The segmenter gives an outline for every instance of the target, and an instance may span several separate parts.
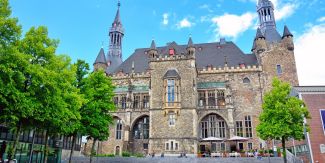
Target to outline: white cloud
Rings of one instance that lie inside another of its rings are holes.
[[[194,24],[194,23],[189,21],[188,18],[185,18],[183,19],[176,24],[177,28],[179,29],[184,28],[189,28],[193,26]]]
[[[270,0],[273,2],[275,10],[274,11],[276,21],[279,20],[281,20],[291,16],[295,11],[298,7],[299,3],[288,3],[284,4],[278,0]]]
[[[169,18],[169,14],[168,13],[164,13],[162,16],[163,17],[162,24],[166,26],[167,24],[168,26],[169,21],[168,16]]]
[[[204,4],[198,7],[201,9],[204,9],[211,13],[214,11],[210,8],[210,6],[206,4]]]
[[[321,22],[325,22],[325,15],[324,17],[321,17],[316,21]]]
[[[216,27],[215,31],[216,33],[216,37],[223,36],[235,38],[241,33],[247,30],[254,25],[254,19],[256,18],[256,14],[254,13],[248,12],[241,15],[237,15],[229,14],[225,13],[224,15],[218,16],[212,18],[212,21]]]
[[[296,39],[295,44],[295,55],[297,64],[298,74],[300,85],[325,85],[325,72],[324,74],[325,67],[324,60],[325,62],[325,57],[324,53],[325,49],[324,43],[325,37],[325,22],[317,25],[312,26],[304,33]]]

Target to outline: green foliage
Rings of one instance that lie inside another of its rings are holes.
[[[1,51],[11,46],[16,44],[19,39],[21,35],[21,26],[17,24],[18,20],[16,18],[12,18],[10,17],[11,13],[11,9],[10,9],[8,0],[0,0],[0,47]]]
[[[283,158],[285,163],[287,162],[286,158],[285,145],[285,141],[289,138],[293,138],[297,140],[300,140],[304,138],[304,118],[310,118],[308,110],[305,106],[303,101],[295,97],[290,96],[291,87],[288,83],[282,82],[278,79],[274,77],[272,84],[273,89],[264,96],[264,101],[262,106],[263,110],[259,117],[260,123],[256,129],[260,137],[265,140],[272,139],[281,140],[283,149]]]
[[[257,131],[260,137],[265,140],[270,139],[275,139],[280,140],[283,138],[288,139],[289,137],[298,140],[303,139],[304,135],[303,129],[304,117],[309,118],[309,113],[302,100],[295,97],[290,96],[291,89],[289,83],[281,82],[279,79],[275,78],[272,83],[273,89],[264,96],[263,111],[260,115],[259,119],[260,123],[257,127]]]
[[[84,128],[83,130],[85,135],[88,135],[88,138],[92,138],[96,140],[102,141],[107,139],[109,135],[109,131],[108,126],[112,123],[113,119],[110,113],[116,110],[112,100],[114,93],[113,94],[114,86],[112,85],[111,78],[107,77],[104,71],[97,71],[90,74],[84,81],[85,82],[82,91],[85,95],[87,101],[84,106],[81,110],[81,115],[83,115],[81,122]]]
[[[115,154],[97,154],[96,157],[115,157]]]
[[[123,151],[122,153],[122,157],[130,157],[131,155],[131,153],[126,151]]]
[[[144,154],[140,153],[136,153],[132,155],[139,158],[145,157]]]

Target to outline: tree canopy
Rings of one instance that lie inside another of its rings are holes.
[[[285,141],[289,138],[293,138],[297,140],[300,140],[304,138],[304,118],[309,118],[309,112],[305,106],[303,101],[296,97],[290,96],[291,88],[289,84],[285,82],[283,82],[276,78],[274,78],[272,84],[272,90],[265,94],[263,103],[262,108],[263,110],[259,117],[260,123],[257,127],[258,136],[265,140],[271,139],[282,140],[282,145],[285,149]]]

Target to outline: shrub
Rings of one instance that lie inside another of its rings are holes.
[[[135,153],[134,156],[137,157],[144,157],[144,154],[140,153]]]
[[[115,155],[113,154],[97,154],[96,157],[115,157]]]
[[[129,152],[125,151],[122,152],[122,157],[130,157],[131,155]]]

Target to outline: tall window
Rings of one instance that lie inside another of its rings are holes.
[[[149,96],[148,95],[144,95],[143,98],[143,108],[149,108]]]
[[[321,122],[323,127],[324,135],[325,133],[325,109],[321,109],[320,112],[321,118]]]
[[[149,137],[149,118],[147,115],[146,117],[140,118],[133,127],[133,138],[136,139],[148,139]]]
[[[242,121],[236,121],[236,135],[239,136],[243,137],[243,126]]]
[[[215,95],[214,91],[209,91],[208,94],[208,106],[215,106],[216,104],[215,99]]]
[[[173,79],[168,79],[167,82],[167,101],[168,103],[172,103],[175,102],[175,80]]]
[[[202,122],[201,123],[201,137],[203,138],[207,138],[208,136],[208,122],[206,121]]]
[[[174,126],[176,121],[175,114],[174,112],[170,112],[168,115],[168,118],[169,126]]]
[[[133,102],[133,108],[138,109],[136,108],[140,108],[139,103],[140,105],[140,97],[141,96],[137,95],[132,96],[134,97]]]
[[[175,101],[175,80],[173,79],[168,79],[167,82],[167,98],[168,106],[172,106],[175,104],[173,104]]]
[[[209,116],[210,130],[210,136],[215,137],[217,136],[216,128],[217,130],[216,121],[216,116],[215,115],[213,116]]]
[[[282,69],[281,65],[278,65],[276,66],[277,70],[277,75],[281,75],[282,73]]]
[[[118,97],[114,97],[114,104],[117,109],[118,107]]]
[[[224,91],[220,90],[218,90],[217,95],[218,102],[218,106],[225,106],[225,96]]]
[[[221,138],[225,138],[226,136],[226,131],[225,122],[223,121],[219,121],[219,137]]]
[[[248,143],[248,150],[252,150],[253,148],[253,144],[252,143]]]
[[[116,139],[121,139],[122,137],[122,122],[119,118],[116,122]]]
[[[204,91],[200,91],[198,92],[199,98],[198,97],[199,101],[198,99],[198,105],[201,107],[206,106],[205,93]]]
[[[201,133],[200,133],[201,138],[214,137],[224,138],[226,137],[226,133],[227,127],[225,121],[219,116],[212,114],[203,118],[203,119],[200,123],[200,129]]]
[[[245,116],[245,125],[246,133],[246,137],[251,138],[252,136],[252,127],[251,116]]]
[[[126,96],[122,96],[121,101],[122,109],[126,109],[127,105],[126,104],[127,100]]]

